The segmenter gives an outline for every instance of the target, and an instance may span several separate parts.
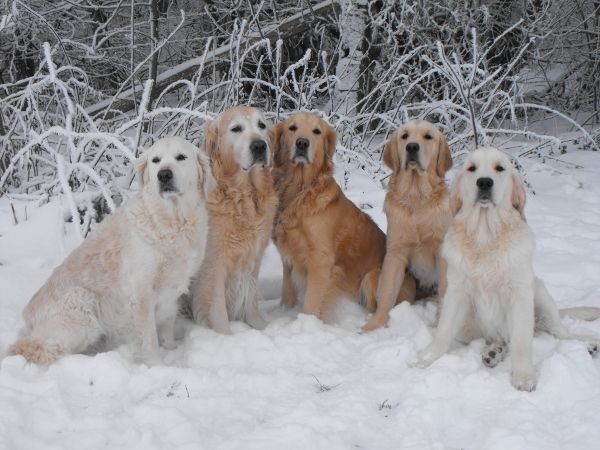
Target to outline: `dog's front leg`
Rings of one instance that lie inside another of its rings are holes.
[[[535,319],[534,314],[534,293],[533,282],[531,286],[519,286],[514,294],[508,317],[509,321],[509,336],[510,342],[509,346],[512,365],[511,378],[511,382],[516,389],[527,391],[531,391],[535,389],[536,384],[535,373],[532,360],[532,345]]]
[[[282,257],[283,270],[282,289],[280,305],[286,309],[292,308],[296,305],[297,299],[297,294],[294,287],[292,279],[292,265],[283,260]]]
[[[136,360],[141,360],[151,365],[160,365],[162,362],[159,352],[158,338],[154,307],[151,293],[146,293],[135,296],[131,314],[131,323],[134,336],[134,350]]]
[[[247,299],[245,307],[245,321],[252,327],[259,330],[264,329],[267,325],[267,323],[260,313],[258,307],[258,302],[262,300],[262,296],[258,288],[258,277],[263,254],[261,251],[255,262],[254,268],[251,274],[252,279],[251,281],[254,292],[252,293],[252,297]]]
[[[443,257],[440,252],[436,257],[436,268],[438,276],[438,281],[437,298],[442,299],[446,292],[448,283],[447,282],[447,263]]]
[[[208,261],[205,259],[198,279],[194,281],[191,291],[192,295],[192,308],[195,321],[200,323],[207,318],[210,327],[217,332],[224,334],[231,334],[227,309],[227,304],[225,290],[226,277],[225,270],[219,266],[219,262],[214,260]]]
[[[158,335],[159,341],[161,346],[167,349],[171,350],[176,348],[175,335],[175,330],[176,314],[173,314],[165,318],[162,322],[158,324]]]
[[[389,312],[394,307],[405,277],[405,273],[408,261],[405,256],[392,252],[388,252],[385,256],[377,289],[377,309],[370,321],[363,327],[363,331],[371,331],[386,325],[389,319]]]
[[[210,303],[208,314],[208,320],[210,325],[213,330],[223,334],[231,334],[231,330],[228,317],[225,280],[226,276],[224,270],[218,269],[215,272],[212,298],[208,299]]]
[[[470,303],[464,294],[461,286],[450,284],[447,289],[444,297],[441,301],[440,309],[441,308],[438,326],[432,341],[419,355],[419,360],[416,365],[419,367],[426,367],[430,365],[449,350],[452,343],[464,325],[470,307]]]
[[[321,309],[326,302],[329,303],[325,297],[330,290],[329,285],[331,281],[333,262],[327,256],[327,252],[316,254],[309,256],[309,266],[307,271],[306,290],[304,297],[304,304],[303,313],[311,314],[321,318]],[[333,252],[329,252],[331,255]]]

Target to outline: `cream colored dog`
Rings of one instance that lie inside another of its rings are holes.
[[[173,346],[173,328],[179,295],[187,291],[191,276],[197,271],[204,256],[207,227],[206,196],[211,184],[211,176],[207,158],[190,143],[180,138],[166,138],[155,143],[139,160],[137,170],[141,190],[139,194],[104,220],[78,248],[74,250],[33,297],[24,310],[25,327],[21,336],[8,353],[22,355],[29,361],[41,364],[50,364],[62,355],[83,352],[104,339],[111,346],[122,343],[132,343],[135,357],[151,364],[160,363],[158,330],[164,346]]]
[[[534,330],[545,331],[561,339],[579,339],[587,342],[590,353],[597,352],[597,343],[592,337],[572,335],[560,322],[560,314],[567,314],[589,321],[600,317],[600,308],[571,308],[560,312],[541,280],[533,274],[534,234],[525,221],[524,210],[526,196],[523,184],[507,156],[494,148],[481,148],[471,153],[453,185],[451,203],[455,216],[442,244],[442,255],[447,263],[447,291],[442,300],[439,324],[432,343],[421,353],[421,366],[427,366],[448,351],[455,338],[466,341],[482,337],[489,343],[482,355],[483,363],[493,368],[506,354],[505,345],[510,347],[512,367],[511,382],[519,390],[532,391],[537,384],[532,358],[532,345]]]

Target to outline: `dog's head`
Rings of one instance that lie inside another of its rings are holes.
[[[466,161],[463,168],[454,181],[452,190],[451,203],[454,215],[464,207],[471,208],[513,208],[520,214],[521,218],[525,220],[524,210],[526,198],[524,185],[506,154],[492,147],[484,147],[471,152]]]
[[[313,113],[301,112],[293,115],[276,126],[273,139],[275,148],[275,165],[280,167],[289,164],[295,167],[320,169],[326,163],[330,163],[336,148],[336,134],[334,129],[326,122]]]
[[[200,192],[205,198],[213,184],[211,171],[207,156],[192,144],[181,137],[167,137],[156,141],[137,161],[137,177],[142,189],[151,190],[164,199],[177,198],[187,193]]]
[[[244,106],[238,106],[225,111],[215,120],[207,123],[204,139],[204,148],[212,161],[227,167],[233,166],[247,172],[255,169],[270,167],[272,160],[272,150],[269,145],[270,137],[270,131],[266,120],[262,112],[255,108]]]
[[[392,134],[384,149],[383,156],[384,163],[397,174],[401,171],[414,172],[420,175],[430,172],[435,174],[442,179],[445,174],[452,166],[452,159],[447,142],[443,134],[432,124],[423,120],[411,120],[405,124]]]

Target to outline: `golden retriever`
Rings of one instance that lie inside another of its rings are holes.
[[[441,302],[439,322],[433,341],[421,354],[420,366],[427,366],[448,351],[455,338],[466,341],[482,337],[489,343],[482,355],[484,364],[493,368],[506,355],[505,346],[509,344],[512,364],[511,381],[516,389],[530,391],[537,385],[532,359],[532,345],[534,330],[546,331],[560,339],[580,339],[587,342],[590,353],[597,352],[597,343],[592,337],[572,335],[560,322],[560,314],[566,314],[588,320],[600,317],[600,308],[575,308],[559,311],[544,284],[533,272],[534,234],[525,221],[524,210],[526,196],[524,186],[507,155],[494,148],[480,148],[470,154],[461,172],[454,181],[451,202],[455,216],[442,245],[442,254],[447,262],[447,291]]]
[[[50,364],[62,355],[86,351],[103,339],[112,344],[132,343],[135,357],[151,364],[160,364],[159,336],[164,346],[172,346],[174,342],[173,329],[179,296],[187,291],[191,277],[197,271],[204,256],[208,222],[205,199],[211,176],[207,158],[186,140],[172,137],[158,141],[142,155],[137,166],[140,192],[97,226],[86,240],[69,255],[34,296],[24,310],[25,329],[22,337],[9,349],[10,354],[20,354],[29,361],[41,364]]]
[[[336,134],[331,126],[314,114],[300,112],[275,126],[274,144],[275,148],[274,177],[279,203],[273,234],[273,239],[281,255],[283,264],[283,280],[281,304],[286,307],[293,307],[299,298],[304,300],[303,311],[325,320],[331,307],[339,297],[346,296],[362,301],[368,309],[373,310],[379,273],[385,252],[385,236],[369,216],[348,200],[334,179],[332,159],[336,148]],[[414,283],[407,277],[405,290],[414,290]]]
[[[377,292],[377,310],[369,322],[362,328],[366,332],[388,324],[389,312],[399,300],[413,301],[414,297],[398,296],[406,273],[410,273],[417,281],[421,292],[425,295],[445,291],[444,263],[439,254],[439,248],[451,220],[448,189],[444,179],[445,174],[453,165],[446,138],[433,124],[422,120],[411,120],[393,133],[384,149],[383,161],[393,171],[384,205],[388,223],[387,232],[387,249]]]
[[[204,148],[209,157],[217,185],[206,203],[209,213],[209,234],[205,260],[192,286],[192,312],[197,322],[207,319],[210,326],[216,331],[226,334],[231,334],[229,320],[243,319],[254,328],[261,329],[267,325],[258,310],[257,278],[263,254],[271,235],[277,200],[270,171],[272,163],[272,150],[269,141],[270,132],[263,114],[254,108],[239,105],[223,113],[215,120],[207,124],[204,141]]]

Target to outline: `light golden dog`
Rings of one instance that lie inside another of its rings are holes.
[[[324,319],[337,299],[344,295],[361,301],[372,311],[375,305],[375,295],[379,274],[385,251],[385,236],[369,216],[347,199],[333,177],[333,166],[332,159],[336,146],[336,132],[324,121],[311,113],[297,113],[276,126],[274,139],[275,147],[274,178],[279,200],[279,206],[274,228],[273,239],[281,255],[284,269],[281,302],[285,307],[293,307],[298,299],[304,299],[303,312]],[[407,292],[415,289],[414,282],[407,276],[404,288]]]
[[[196,321],[208,320],[209,325],[216,331],[227,334],[231,333],[229,319],[243,319],[254,328],[260,329],[267,325],[258,310],[257,278],[264,250],[270,239],[277,202],[271,175],[272,151],[269,141],[269,131],[266,120],[260,111],[250,107],[240,106],[228,110],[215,120],[207,124],[203,146],[210,159],[213,173],[217,184],[207,202],[209,214],[209,234],[205,260],[192,286],[192,311]]]
[[[8,353],[22,355],[29,361],[41,364],[49,364],[64,354],[84,352],[105,339],[110,346],[122,343],[133,343],[134,356],[150,364],[160,364],[159,343],[172,348],[174,341],[173,328],[177,310],[177,298],[188,290],[191,276],[197,272],[204,255],[208,224],[205,197],[212,184],[208,158],[190,143],[180,138],[166,138],[157,142],[143,154],[138,163],[138,181],[141,187],[140,193],[103,220],[83,243],[71,253],[33,297],[23,312],[25,327],[22,338],[14,344]]]
[[[412,120],[393,133],[384,149],[383,161],[393,171],[384,205],[388,223],[387,232],[387,249],[377,292],[377,311],[362,330],[369,331],[388,324],[389,312],[397,302],[403,300],[414,301],[414,297],[398,296],[406,273],[410,273],[416,279],[422,295],[430,295],[436,291],[443,293],[445,287],[444,264],[439,254],[439,248],[451,220],[448,188],[444,180],[445,173],[452,167],[452,160],[446,140],[442,133],[430,123],[422,120]]]
[[[516,389],[530,391],[536,387],[536,377],[532,360],[532,345],[534,330],[545,331],[561,339],[579,339],[587,342],[589,353],[596,353],[598,345],[594,337],[571,334],[560,321],[560,315],[569,315],[590,321],[600,317],[600,309],[591,307],[571,308],[559,311],[542,280],[536,277],[533,270],[534,236],[525,219],[524,211],[526,196],[523,184],[506,154],[492,147],[475,150],[470,154],[461,172],[454,181],[451,202],[455,216],[442,244],[442,254],[447,262],[447,290],[442,300],[439,322],[433,341],[421,354],[418,365],[425,367],[447,352],[456,337],[464,342],[483,337],[488,343],[482,354],[483,363],[492,368],[508,354],[505,347],[509,345],[512,364],[511,381]]]

